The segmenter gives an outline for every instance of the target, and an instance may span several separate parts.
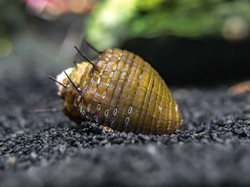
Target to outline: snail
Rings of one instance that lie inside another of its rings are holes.
[[[68,68],[55,78],[49,77],[56,82],[59,90],[58,94],[64,101],[64,112],[70,119],[80,125],[84,118],[94,121],[104,126],[109,127],[114,130],[128,132],[157,135],[170,134],[182,128],[183,120],[178,106],[165,82],[151,65],[135,54],[126,50],[116,49],[106,49],[102,52],[98,51],[86,41],[90,47],[99,53],[99,57],[92,61],[89,60],[75,47],[80,54],[85,58],[87,62],[77,63],[75,67]]]

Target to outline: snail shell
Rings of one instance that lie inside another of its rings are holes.
[[[57,76],[57,80],[63,83],[67,87],[64,87],[58,84],[59,90],[59,94],[65,101],[63,111],[69,118],[79,124],[83,121],[82,117],[92,120],[106,126],[110,127],[114,130],[146,134],[170,134],[182,127],[183,120],[177,104],[163,79],[160,76],[151,66],[140,57],[128,51],[119,49],[106,49],[100,56],[91,63],[87,62],[78,63],[76,67],[65,70],[71,79],[69,80],[63,73]],[[70,81],[70,80],[73,82],[78,89],[78,91]]]

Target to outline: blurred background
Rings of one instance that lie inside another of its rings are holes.
[[[12,79],[18,80],[39,77],[46,79],[49,74],[55,76],[65,69],[73,65],[73,60],[82,61],[77,55],[73,45],[81,47],[82,52],[92,60],[98,55],[81,42],[84,37],[99,50],[116,47],[129,50],[141,56],[153,66],[165,80],[168,85],[211,85],[223,83],[235,83],[249,79],[250,59],[249,51],[250,47],[249,35],[250,21],[250,2],[245,0],[135,0],[0,0],[0,81]]]

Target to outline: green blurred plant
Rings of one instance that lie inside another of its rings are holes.
[[[250,14],[250,2],[245,0],[160,0],[106,0],[100,2],[87,21],[86,32],[89,40],[96,46],[101,49],[108,47],[106,46],[112,47],[127,39],[137,37],[152,37],[164,35],[171,35],[189,37],[195,37],[205,35],[210,35],[223,37],[229,40],[241,40],[246,38],[249,32]]]

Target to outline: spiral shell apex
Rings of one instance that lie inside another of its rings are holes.
[[[150,64],[146,62],[140,57],[128,51],[119,49],[106,49],[92,63],[86,62],[79,63],[76,67],[70,68],[66,70],[69,77],[68,79],[64,73],[57,76],[57,80],[63,83],[65,87],[59,85],[59,94],[65,101],[63,111],[69,118],[79,124],[83,121],[82,117],[92,120],[101,124],[101,125],[110,127],[114,130],[146,134],[155,134],[153,135],[170,134],[182,127],[183,120],[178,106],[166,84],[157,72],[152,68]]]

